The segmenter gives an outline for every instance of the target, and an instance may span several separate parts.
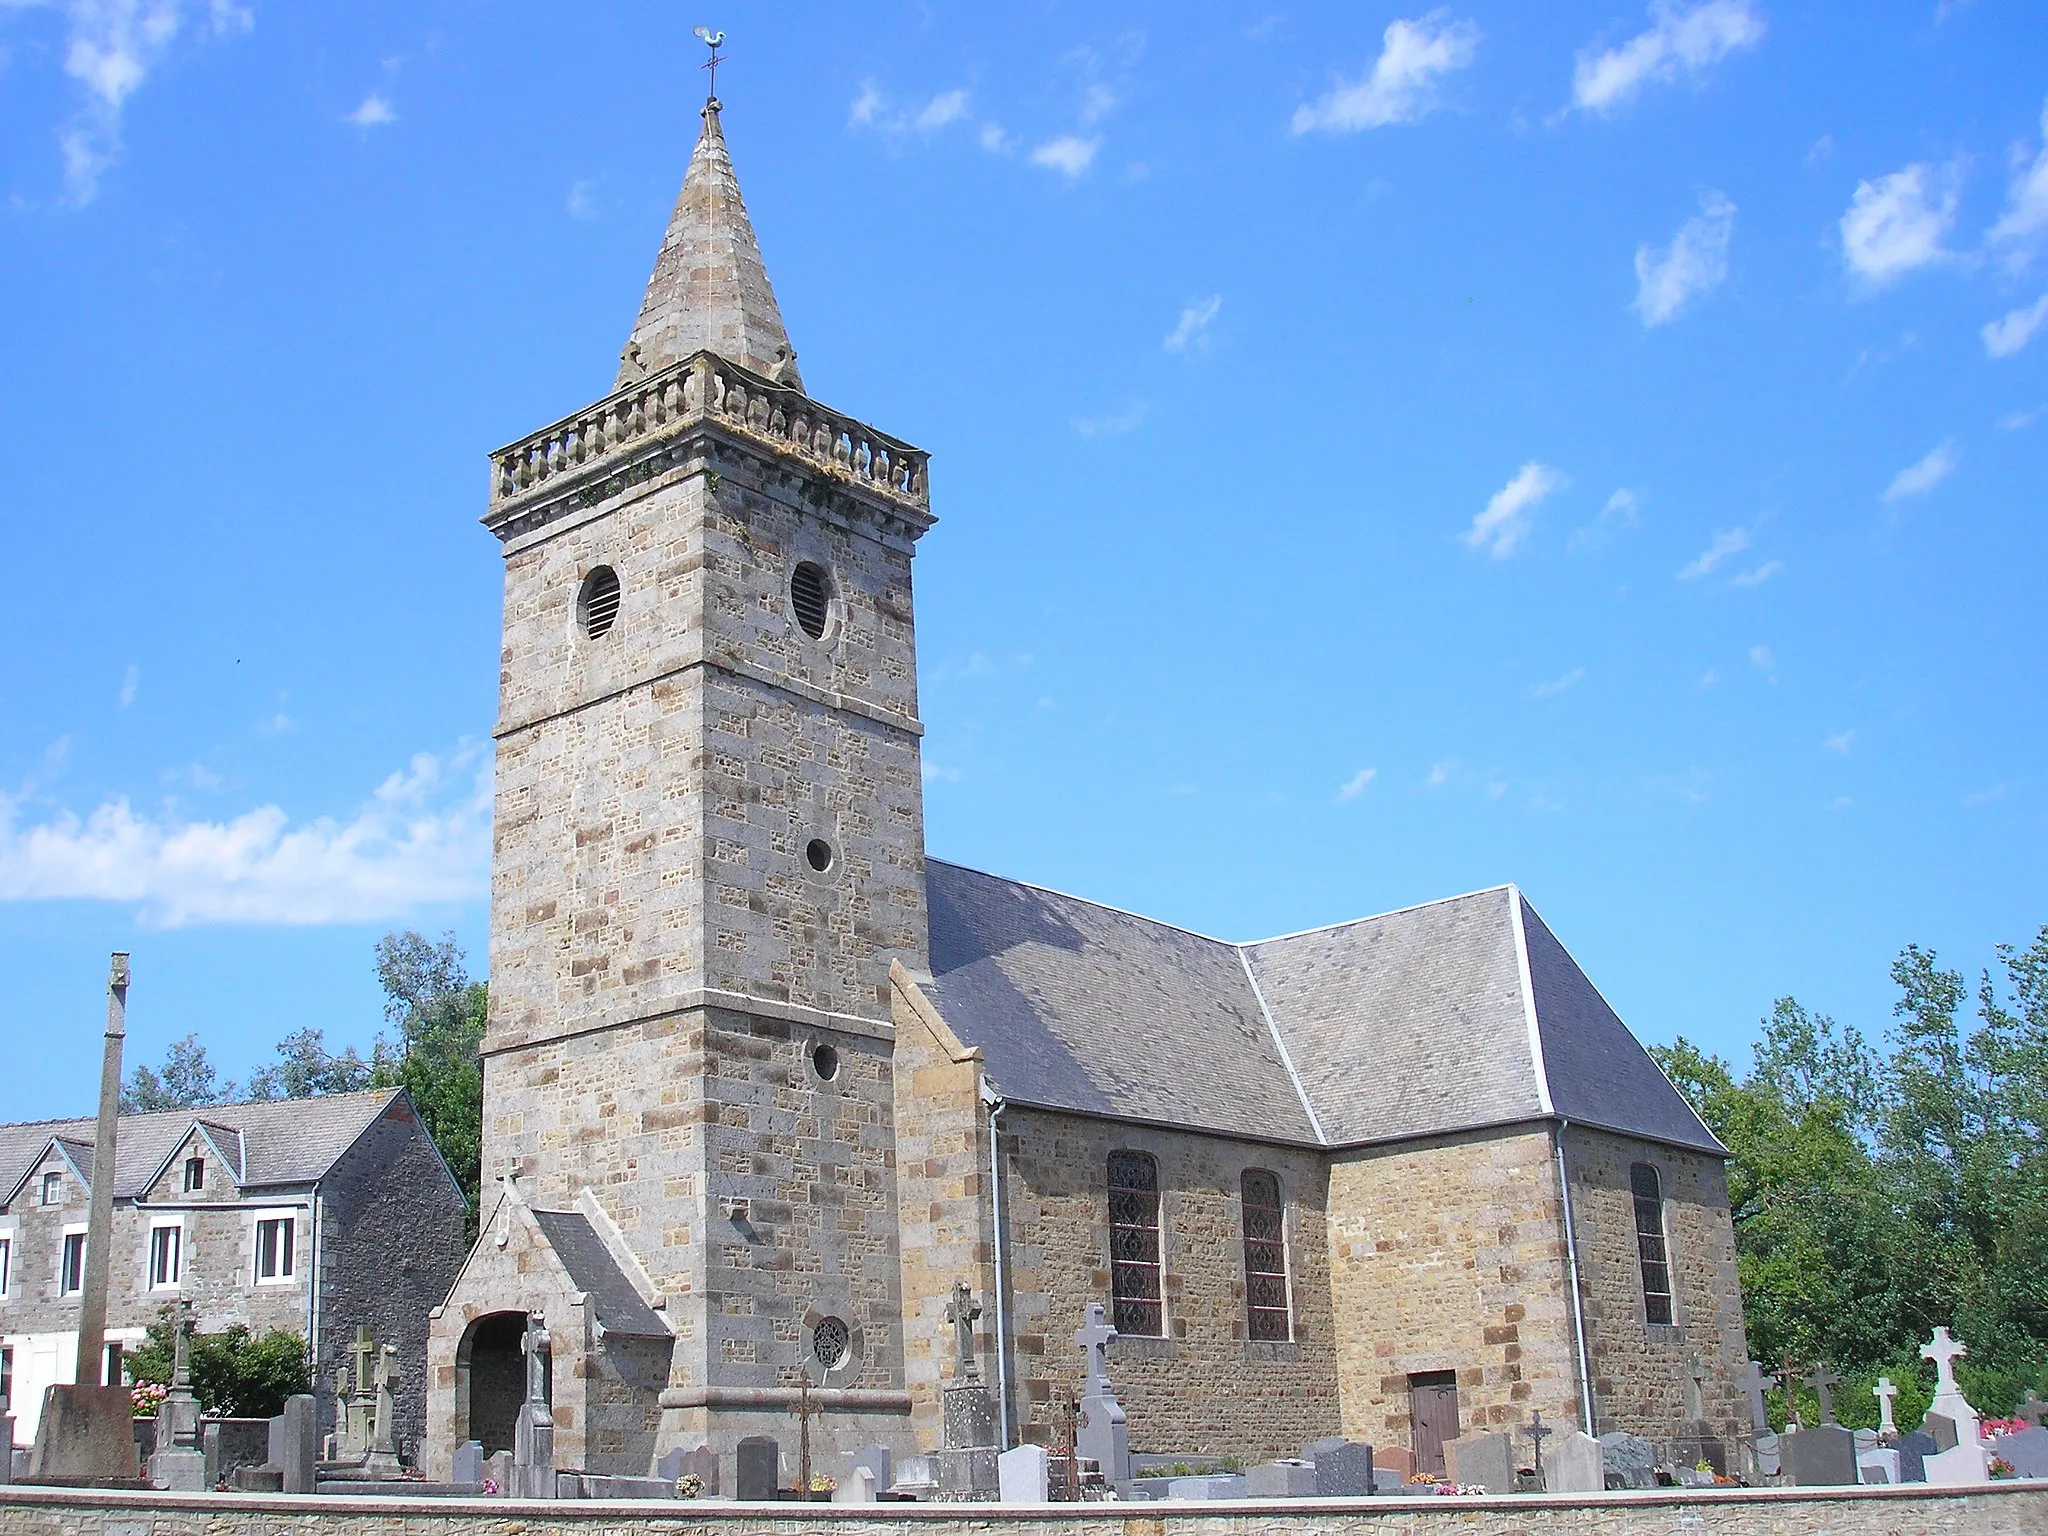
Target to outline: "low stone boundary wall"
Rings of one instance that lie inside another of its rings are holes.
[[[0,1487],[0,1536],[558,1536],[880,1536],[987,1536],[997,1531],[1028,1536],[1241,1536],[1294,1531],[1306,1536],[1758,1536],[2039,1536],[2048,1530],[2048,1483],[1935,1490],[1913,1485],[1826,1490],[1662,1490],[1562,1498],[1535,1495],[1204,1504],[1121,1503],[1044,1506],[676,1503],[518,1502],[495,1499],[384,1499],[262,1495],[176,1495]]]

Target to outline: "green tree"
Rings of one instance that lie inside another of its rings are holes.
[[[286,1397],[311,1391],[312,1373],[304,1341],[295,1334],[275,1330],[256,1337],[246,1325],[235,1324],[218,1333],[194,1333],[189,1340],[189,1360],[193,1389],[205,1413],[237,1417],[274,1417],[282,1412]],[[170,1385],[174,1361],[174,1325],[171,1310],[167,1308],[148,1326],[146,1343],[128,1352],[124,1364],[132,1382]]]
[[[326,1049],[324,1030],[304,1028],[287,1035],[277,1048],[279,1060],[251,1074],[248,1090],[249,1098],[271,1100],[353,1092],[372,1086],[380,1052],[374,1050],[371,1060],[363,1060],[352,1046],[335,1056]]]
[[[237,1095],[234,1082],[220,1080],[195,1032],[170,1043],[161,1069],[155,1069],[138,1063],[121,1088],[120,1112],[128,1114],[208,1106],[232,1100]]]
[[[376,971],[387,998],[386,1018],[397,1030],[400,1045],[395,1060],[381,1061],[376,1081],[405,1087],[461,1187],[469,1206],[469,1235],[475,1236],[481,1185],[482,1099],[481,1049],[487,1015],[486,984],[469,979],[463,952],[451,932],[436,943],[411,930],[385,935],[376,946]]]

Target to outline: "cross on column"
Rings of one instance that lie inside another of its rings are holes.
[[[1835,1374],[1824,1363],[1817,1366],[1815,1372],[1805,1379],[1805,1384],[1815,1389],[1819,1401],[1822,1425],[1832,1425],[1835,1421],[1831,1389],[1841,1383],[1841,1378]]]
[[[1882,1438],[1892,1438],[1897,1432],[1894,1416],[1893,1403],[1898,1390],[1887,1378],[1881,1375],[1872,1391],[1880,1403],[1880,1418],[1879,1433]]]
[[[1116,1329],[1105,1322],[1104,1306],[1099,1302],[1090,1302],[1087,1308],[1087,1322],[1073,1335],[1073,1342],[1087,1353],[1084,1392],[1106,1394],[1111,1390],[1107,1369],[1106,1345],[1118,1336]]]
[[[1936,1326],[1933,1339],[1919,1350],[1920,1356],[1934,1363],[1937,1370],[1936,1397],[1959,1391],[1954,1374],[1954,1361],[1969,1354],[1967,1348],[1960,1340],[1954,1339],[1946,1326]]]
[[[1735,1383],[1749,1400],[1753,1428],[1760,1433],[1768,1430],[1768,1421],[1764,1393],[1779,1380],[1776,1376],[1764,1372],[1759,1361],[1751,1360],[1746,1363],[1746,1373]]]
[[[354,1381],[356,1396],[360,1399],[375,1391],[374,1376],[377,1347],[368,1325],[363,1323],[359,1328],[354,1344],[350,1352],[354,1358]]]
[[[1541,1442],[1556,1432],[1544,1425],[1539,1411],[1532,1412],[1530,1424],[1523,1433],[1532,1443],[1535,1470],[1539,1484],[1542,1480]]]
[[[966,1282],[957,1282],[945,1312],[945,1320],[953,1324],[955,1330],[956,1356],[954,1372],[954,1380],[979,1380],[975,1357],[973,1324],[983,1313]]]

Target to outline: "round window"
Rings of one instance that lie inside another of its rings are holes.
[[[835,1047],[828,1043],[821,1043],[815,1046],[811,1054],[811,1063],[816,1076],[822,1081],[830,1081],[836,1078],[839,1070],[839,1059]]]
[[[834,852],[829,842],[821,838],[812,838],[806,846],[805,853],[806,862],[814,871],[822,873],[828,871],[834,863]]]
[[[846,1322],[836,1317],[828,1317],[819,1321],[814,1329],[812,1345],[815,1358],[829,1371],[846,1360],[850,1347],[850,1331]]]
[[[798,622],[806,634],[815,639],[821,639],[825,634],[829,620],[832,591],[831,579],[824,567],[813,561],[803,561],[796,566],[792,574],[790,586],[791,601]]]
[[[587,637],[594,640],[603,637],[614,625],[620,604],[621,588],[617,573],[610,566],[598,566],[584,578],[576,598],[576,621]]]

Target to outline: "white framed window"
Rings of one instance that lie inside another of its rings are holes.
[[[254,1265],[253,1280],[256,1285],[288,1284],[295,1278],[297,1220],[294,1212],[260,1212],[255,1223]]]
[[[154,1290],[178,1289],[182,1274],[182,1223],[153,1225],[150,1232],[147,1277],[148,1288]]]
[[[11,1346],[0,1346],[0,1405],[11,1405],[13,1393],[13,1350]]]
[[[12,1255],[13,1234],[12,1229],[0,1229],[0,1301],[7,1298],[11,1295]]]
[[[205,1163],[203,1157],[196,1154],[185,1159],[183,1167],[183,1192],[188,1194],[203,1191],[205,1183]]]
[[[59,1295],[67,1296],[79,1293],[83,1288],[86,1236],[85,1228],[66,1229],[63,1234],[60,1254]]]
[[[62,1176],[60,1171],[52,1170],[45,1172],[42,1176],[40,1188],[40,1204],[46,1207],[56,1206],[62,1203]]]

